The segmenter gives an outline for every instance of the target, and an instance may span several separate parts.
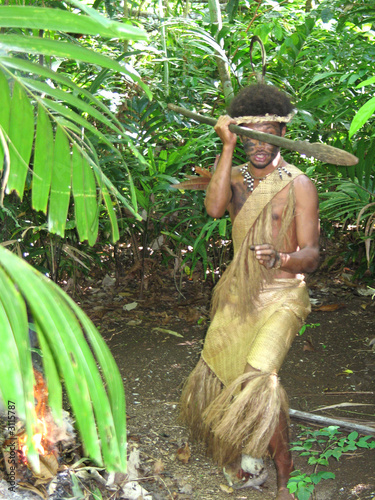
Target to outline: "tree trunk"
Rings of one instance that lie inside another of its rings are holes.
[[[161,42],[165,60],[163,64],[163,79],[165,91],[165,95],[168,96],[169,94],[169,67],[167,50],[166,29],[164,23],[164,10],[162,0],[159,0],[159,16],[161,24]]]
[[[228,105],[233,98],[234,97],[234,93],[229,72],[228,66],[224,60],[219,56],[215,57],[217,65],[224,95],[226,105]],[[208,0],[209,9],[211,22],[218,26],[218,33],[222,27],[222,22],[220,5],[218,0]],[[218,37],[216,34],[216,39],[218,42]]]

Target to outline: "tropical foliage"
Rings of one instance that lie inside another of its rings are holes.
[[[64,238],[71,194],[74,201],[74,220],[79,239],[93,245],[98,235],[100,202],[97,193],[98,188],[112,225],[113,240],[118,239],[118,225],[109,191],[113,192],[137,218],[134,208],[114,187],[100,168],[98,154],[91,141],[103,142],[121,162],[121,156],[106,135],[89,121],[95,120],[108,130],[127,141],[125,130],[110,110],[85,89],[52,67],[51,56],[94,64],[121,73],[140,85],[150,97],[150,92],[134,72],[115,61],[80,45],[54,39],[53,32],[57,29],[72,33],[80,32],[122,39],[146,39],[145,33],[140,29],[106,20],[91,9],[81,6],[87,15],[38,7],[4,6],[0,8],[1,24],[10,30],[0,35],[0,89],[2,100],[0,121],[1,155],[4,159],[1,199],[5,216],[8,212],[3,203],[5,193],[14,191],[22,201],[26,191],[31,208],[49,214],[44,228]],[[126,446],[125,403],[120,374],[108,349],[96,329],[80,309],[56,286],[3,248],[1,252],[1,327],[2,351],[0,396],[4,406],[10,400],[20,419],[26,422],[28,439],[28,458],[38,470],[38,458],[32,439],[36,422],[33,388],[34,383],[29,336],[28,313],[32,319],[43,356],[43,367],[50,395],[49,403],[57,423],[61,422],[62,396],[60,377],[64,379],[66,389],[87,454],[99,464],[104,463],[109,470],[126,470]],[[43,58],[49,58],[49,64],[45,67]],[[28,170],[32,164],[32,177]],[[101,375],[96,364],[101,366]],[[39,61],[32,57],[37,54]]]
[[[82,438],[86,454],[99,464],[105,464],[108,470],[126,470],[126,434],[125,403],[121,376],[106,344],[92,323],[78,306],[56,285],[15,255],[0,246],[0,276],[2,292],[0,296],[1,351],[0,358],[0,400],[8,406],[10,402],[21,420],[25,422],[28,441],[28,459],[37,471],[39,467],[38,454],[33,440],[37,419],[34,406],[34,380],[29,333],[28,315],[32,317],[42,357],[44,373],[49,391],[48,403],[57,425],[63,425],[62,408],[62,388],[60,377],[64,380],[66,391],[76,418],[76,424]]]
[[[232,96],[242,87],[262,77],[262,55],[259,45],[249,54],[249,41],[255,34],[265,46],[267,68],[264,80],[281,88],[293,98],[298,112],[287,134],[291,138],[327,143],[356,154],[360,162],[354,167],[336,167],[286,151],[282,154],[316,181],[321,198],[321,213],[324,229],[346,231],[354,226],[358,233],[346,255],[363,273],[368,266],[374,272],[374,148],[373,113],[375,108],[373,62],[375,54],[374,12],[365,1],[315,1],[235,0],[220,6],[218,2],[159,2],[82,1],[48,2],[8,0],[0,8],[0,90],[3,102],[0,111],[0,155],[3,159],[0,209],[2,242],[55,281],[77,264],[88,271],[93,262],[100,264],[96,251],[109,243],[122,242],[133,246],[133,260],[159,257],[162,263],[189,272],[200,261],[204,272],[222,268],[227,253],[231,222],[225,217],[217,221],[206,218],[202,192],[177,190],[170,187],[191,174],[194,167],[211,168],[221,147],[212,129],[187,120],[166,108],[170,102],[213,116],[223,114]],[[82,436],[89,454],[111,468],[115,463],[124,464],[123,422],[118,416],[124,405],[119,380],[112,394],[101,391],[93,395],[90,369],[95,361],[87,352],[84,334],[98,357],[92,342],[100,342],[93,326],[58,289],[28,268],[31,282],[44,302],[47,287],[63,305],[61,312],[49,307],[50,323],[25,284],[19,285],[21,263],[6,251],[0,252],[1,274],[15,300],[11,309],[3,296],[2,333],[10,349],[23,342],[19,355],[12,357],[13,385],[21,415],[32,427],[33,415],[24,413],[33,397],[25,310],[32,313],[43,352],[47,382],[59,385],[58,376],[63,376],[69,396],[76,371],[63,365],[60,353],[52,348],[49,328],[56,332],[64,345],[74,345],[81,360],[85,402],[92,401],[90,431]],[[98,450],[94,422],[102,439],[102,427],[111,421],[114,447]],[[109,410],[105,421],[97,410],[99,403]],[[113,364],[108,353],[96,361]],[[58,419],[60,402],[51,403]],[[20,331],[14,318],[20,316]],[[6,375],[1,371],[1,388]],[[81,412],[72,402],[77,415]]]

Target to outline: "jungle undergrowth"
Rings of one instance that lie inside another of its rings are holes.
[[[291,451],[300,451],[300,456],[306,456],[308,465],[314,465],[314,470],[311,474],[303,473],[299,470],[293,471],[287,485],[290,493],[294,494],[298,500],[308,500],[315,497],[315,486],[325,479],[335,479],[335,473],[326,470],[318,471],[319,466],[329,467],[329,458],[333,457],[338,461],[343,454],[361,449],[375,449],[375,440],[370,436],[359,437],[359,433],[355,431],[344,437],[337,426],[330,426],[325,428],[317,430],[313,430],[307,427],[301,427],[305,430],[298,436],[299,440],[292,443]]]

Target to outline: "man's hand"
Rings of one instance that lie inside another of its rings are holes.
[[[234,125],[237,122],[227,115],[223,115],[225,116],[220,116],[214,128],[215,131],[220,138],[224,146],[230,146],[234,149],[236,145],[237,139],[237,135],[233,133],[229,130],[229,125],[233,123]]]
[[[281,258],[281,254],[270,244],[259,244],[257,245],[251,245],[249,249],[255,252],[255,256],[259,263],[268,269],[276,269],[280,268],[282,263]]]

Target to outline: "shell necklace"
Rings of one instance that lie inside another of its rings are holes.
[[[257,177],[252,174],[250,168],[250,163],[246,164],[239,169],[241,173],[244,178],[244,182],[247,186],[247,190],[251,192],[253,192],[254,188],[254,181],[259,179],[259,183],[266,179],[269,175],[271,175],[274,171],[269,172],[269,173],[262,177]],[[291,172],[290,172],[283,166],[279,167],[277,167],[280,179],[284,178],[283,177],[283,171],[290,177],[292,176]]]

